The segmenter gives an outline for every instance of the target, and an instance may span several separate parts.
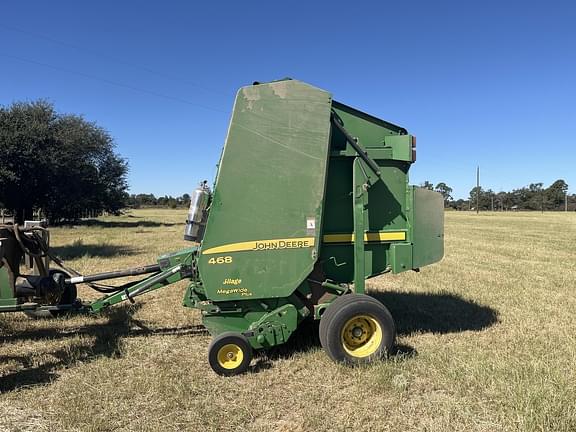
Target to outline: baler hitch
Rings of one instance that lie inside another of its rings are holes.
[[[144,274],[155,273],[160,272],[160,265],[155,264],[140,267],[123,270],[107,272],[98,273],[93,275],[72,277],[65,280],[66,283],[74,284],[83,283],[87,283],[117,278],[140,275]]]

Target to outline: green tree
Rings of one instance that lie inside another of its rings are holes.
[[[126,188],[127,163],[114,152],[114,140],[105,130],[79,116],[58,114],[51,103],[42,100],[29,103],[15,103],[7,107],[0,107],[0,199],[7,208],[16,210],[17,222],[32,217],[33,208],[42,209],[53,222],[78,217],[83,210],[118,212],[124,205],[127,197]]]
[[[566,196],[568,189],[568,185],[563,179],[557,180],[544,191],[545,195],[547,204],[549,209],[553,210],[564,209],[564,205]]]
[[[452,197],[451,194],[453,191],[453,189],[443,182],[441,182],[436,185],[435,190],[437,192],[441,193],[443,197],[444,201],[444,205],[446,208],[451,201],[452,201]]]
[[[433,183],[432,183],[427,180],[421,184],[420,187],[425,189],[432,190],[434,189],[434,187]]]
[[[531,183],[528,188],[524,195],[525,199],[524,204],[527,209],[534,210],[544,210],[546,206],[546,196],[545,191],[543,187],[543,183]]]
[[[491,189],[487,190],[483,190],[482,187],[474,187],[470,192],[470,197],[469,199],[471,207],[475,209],[478,201],[478,208],[481,210],[491,210],[492,197],[494,193]]]
[[[510,194],[507,192],[502,191],[497,193],[494,199],[495,199],[495,209],[500,210],[508,210],[511,206],[510,202],[511,202]]]
[[[567,205],[568,203],[567,207],[568,211],[576,211],[576,194],[573,194],[568,196]]]
[[[184,193],[182,196],[182,204],[185,206],[189,206],[190,204],[191,197],[190,196],[188,193]]]

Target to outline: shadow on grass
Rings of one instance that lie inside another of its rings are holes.
[[[51,359],[38,365],[34,357],[29,355],[2,355],[2,362],[12,361],[20,364],[20,369],[0,377],[0,393],[50,382],[58,377],[58,370],[72,365],[78,362],[89,362],[101,356],[112,358],[122,356],[122,339],[129,337],[137,337],[151,335],[175,335],[208,334],[202,326],[193,326],[155,329],[151,329],[133,318],[133,314],[142,306],[138,304],[117,306],[109,309],[106,313],[107,322],[90,324],[72,329],[45,329],[17,331],[13,334],[0,337],[0,343],[48,340],[52,341],[69,338],[73,335],[83,335],[89,337],[85,339],[54,351],[37,352],[42,358],[47,357]]]
[[[113,245],[105,243],[97,244],[85,244],[80,240],[76,240],[71,244],[63,246],[54,247],[50,248],[52,252],[59,257],[64,260],[79,258],[84,256],[93,257],[113,257],[118,256],[133,255],[137,253],[137,249],[127,246],[117,245]]]
[[[71,365],[79,361],[87,362],[101,356],[116,357],[122,355],[122,338],[155,335],[167,335],[184,336],[209,334],[202,325],[180,327],[152,329],[132,317],[141,304],[116,306],[106,311],[107,323],[97,323],[85,325],[71,330],[44,329],[19,331],[9,328],[3,330],[13,333],[0,337],[1,343],[48,339],[53,340],[68,338],[72,335],[82,335],[93,336],[88,341],[75,343],[62,349],[44,353],[55,359],[36,366],[29,356],[2,356],[3,361],[14,361],[20,363],[22,369],[0,377],[0,393],[34,385],[46,383],[58,377],[58,369]],[[421,332],[429,332],[442,334],[472,330],[477,331],[484,329],[498,322],[498,312],[490,307],[480,305],[453,294],[432,294],[381,292],[371,294],[386,305],[394,317],[399,335],[408,335]],[[257,355],[255,364],[251,368],[251,372],[258,372],[272,367],[275,360],[289,358],[298,353],[307,352],[320,346],[318,334],[318,322],[309,320],[300,325],[286,344],[272,348]],[[412,346],[397,344],[390,355],[395,361],[413,358],[419,354]]]
[[[441,334],[468,331],[479,331],[489,327],[498,322],[498,315],[497,311],[487,306],[483,306],[453,294],[430,294],[387,292],[373,292],[369,294],[381,302],[390,310],[395,322],[398,336],[405,336],[415,333],[434,333]],[[256,364],[252,366],[252,371],[255,372],[272,367],[272,361],[283,358],[288,358],[296,353],[309,351],[320,346],[318,331],[318,322],[309,321],[301,325],[286,344],[274,348],[262,354],[257,360]],[[396,361],[412,358],[419,355],[415,348],[404,344],[396,344],[389,356]]]
[[[177,223],[165,223],[145,220],[141,221],[105,221],[97,219],[85,219],[73,223],[72,225],[75,226],[101,227],[106,228],[127,228],[150,227],[168,227],[170,226],[181,225]]]
[[[256,362],[251,367],[250,372],[257,372],[272,368],[275,360],[291,358],[295,353],[305,353],[312,349],[321,347],[319,336],[319,321],[307,320],[298,327],[287,343],[272,348],[268,350],[259,352],[256,356]],[[397,361],[412,358],[416,356],[417,352],[413,347],[403,344],[395,344],[392,350],[389,354],[389,358]]]
[[[442,334],[469,331],[478,331],[489,327],[498,322],[498,312],[490,307],[481,305],[453,294],[440,294],[385,292],[371,292],[370,294],[384,304],[390,311],[396,323],[398,335],[409,335],[415,333],[435,333]]]

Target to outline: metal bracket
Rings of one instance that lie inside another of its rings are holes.
[[[368,156],[366,151],[362,148],[358,142],[357,138],[355,138],[351,135],[348,132],[340,123],[336,114],[333,110],[331,113],[331,122],[344,136],[348,142],[356,152],[358,155],[366,164],[379,179],[381,175],[380,169],[375,161]]]
[[[358,157],[354,159],[353,168],[353,191],[354,189],[353,204],[354,234],[354,290],[356,294],[363,294],[365,290],[365,255],[364,236],[365,230],[364,223],[365,193],[356,194],[356,190],[362,187],[363,183],[361,176],[362,174],[360,169],[362,161]]]

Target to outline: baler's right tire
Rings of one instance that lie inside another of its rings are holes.
[[[394,321],[388,309],[377,300],[367,295],[353,294],[348,294],[336,299],[326,310],[320,321],[319,335],[322,346],[330,358],[335,361],[353,365],[367,363],[386,357],[393,347],[396,334]]]
[[[231,332],[225,332],[215,337],[210,344],[208,352],[208,358],[210,366],[218,375],[227,376],[232,376],[241,374],[247,371],[253,356],[252,348],[246,337],[239,333]]]

